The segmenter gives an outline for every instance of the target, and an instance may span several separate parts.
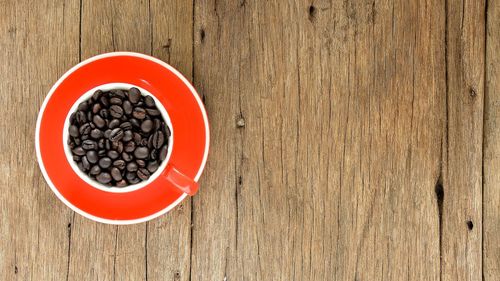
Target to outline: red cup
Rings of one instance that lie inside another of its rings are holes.
[[[194,195],[198,189],[197,182],[204,168],[207,159],[209,144],[209,134],[208,119],[203,105],[194,88],[179,72],[169,65],[155,58],[141,54],[126,52],[116,52],[101,55],[85,60],[68,71],[53,86],[43,103],[39,113],[36,129],[36,152],[41,171],[50,187],[59,199],[76,212],[95,221],[113,224],[131,224],[147,221],[166,213],[178,204],[188,195]],[[136,86],[144,94],[151,95],[154,99],[172,133],[169,139],[169,149],[166,158],[156,172],[146,181],[122,188],[104,186],[93,180],[79,170],[72,159],[70,150],[66,143],[68,136],[69,117],[81,101],[88,99],[97,89],[105,90],[112,89],[128,89]]]

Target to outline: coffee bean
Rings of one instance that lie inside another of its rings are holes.
[[[110,158],[106,157],[103,158],[102,157],[100,161],[99,159],[99,166],[104,169],[110,168],[109,167],[109,165],[110,167],[112,162]]]
[[[82,172],[86,172],[84,168],[83,169],[83,165],[80,161],[79,163],[78,161],[77,166]]]
[[[110,121],[108,125],[109,128],[112,129],[117,128],[120,124],[120,120],[116,119],[114,119]]]
[[[136,177],[136,173],[132,172],[127,172],[125,175],[126,179],[129,181],[135,178]]]
[[[93,129],[90,133],[90,136],[95,139],[99,139],[103,137],[103,132],[100,130],[96,128],[97,129]]]
[[[97,143],[95,141],[91,140],[84,140],[82,144],[83,149],[88,150],[93,150],[97,149]]]
[[[122,153],[123,152],[123,148],[124,146],[122,141],[119,141],[117,146],[116,150],[118,153]]]
[[[132,113],[132,116],[137,119],[141,120],[145,118],[146,116],[146,112],[144,108],[139,107],[135,107]]]
[[[131,114],[133,109],[131,104],[128,100],[124,100],[126,101],[123,101],[122,107],[124,111],[124,112],[126,115],[130,115]]]
[[[116,160],[113,162],[113,166],[118,168],[119,170],[123,170],[126,166],[126,164],[124,160]]]
[[[135,132],[134,134],[133,132],[133,137],[134,141],[136,144],[140,144],[142,139],[141,135],[140,134]]]
[[[105,139],[100,139],[98,142],[98,147],[101,149],[105,148]]]
[[[150,158],[153,160],[159,159],[158,158],[158,150],[154,149],[153,149],[150,154]]]
[[[150,172],[145,168],[140,168],[137,172],[138,179],[139,178],[143,180],[145,180],[149,179],[150,175]]]
[[[79,131],[77,126],[73,125],[72,124],[69,128],[69,132],[70,136],[74,137],[78,137],[79,135]]]
[[[144,133],[148,133],[152,130],[153,126],[153,121],[152,121],[148,119],[146,120],[144,120],[141,124],[141,129]]]
[[[130,180],[127,181],[131,184],[135,184],[140,182],[140,179],[139,179],[136,177]]]
[[[102,157],[106,155],[106,150],[102,149],[97,152],[97,153],[99,157]]]
[[[132,117],[129,121],[134,128],[140,128],[140,123],[137,119],[133,118]]]
[[[99,128],[103,128],[106,124],[106,123],[103,118],[99,115],[94,115],[93,119],[93,123]]]
[[[96,127],[94,123],[90,122],[89,124],[90,124],[91,129],[95,129]],[[89,120],[91,120],[90,118]]]
[[[151,148],[155,148],[153,146],[153,134],[152,134],[148,137],[147,142],[147,147],[151,149]]]
[[[128,97],[131,103],[135,104],[139,101],[141,97],[141,93],[140,92],[137,88],[133,87],[134,88],[130,88],[128,92]]]
[[[73,161],[78,162],[80,161],[80,157],[81,156],[73,155],[72,159],[73,157]]]
[[[146,166],[146,162],[144,160],[138,159],[140,160],[136,160],[137,165],[140,167],[144,167]]]
[[[89,136],[88,135],[84,135],[82,136],[81,137],[82,142],[83,141],[89,139]]]
[[[123,110],[120,106],[116,105],[112,105],[110,108],[109,113],[110,111],[110,115],[116,118],[121,118],[123,114]]]
[[[158,168],[159,166],[157,161],[152,161],[154,162],[150,162],[147,164],[147,168],[150,173],[154,173]]]
[[[162,132],[160,131],[156,131],[152,136],[152,143],[153,147],[157,149],[161,148],[161,147],[164,143],[164,136]]]
[[[167,145],[164,145],[160,150],[159,157],[160,161],[164,161],[167,155],[168,149]]]
[[[106,129],[108,130],[105,130],[103,135],[104,137],[104,138],[108,139],[110,137],[111,133],[112,130],[110,129]]]
[[[107,119],[109,116],[109,110],[104,108],[105,109],[101,109],[99,113],[99,114],[102,118]]]
[[[92,96],[92,100],[94,101],[98,101],[102,95],[102,91],[101,90],[97,90],[97,92],[96,90]]]
[[[110,103],[109,104],[109,99],[106,97],[104,96],[100,98],[100,100],[101,104],[105,107],[108,107]]]
[[[167,139],[171,136],[171,132],[169,127],[165,125],[164,121],[162,124],[162,127]]]
[[[105,172],[101,173],[96,176],[97,181],[99,181],[101,183],[106,184],[110,182],[111,180],[112,179],[110,174]]]
[[[94,114],[98,114],[102,108],[100,104],[98,103],[97,103],[93,105],[92,109],[92,113]]]
[[[74,140],[75,144],[76,146],[77,144],[77,146],[81,144],[81,140],[78,138],[77,138]]]
[[[115,167],[111,169],[111,174],[112,178],[116,181],[118,181],[122,180],[122,176],[120,170],[117,168]]]
[[[110,100],[110,104],[116,105],[120,105],[122,104],[122,100],[118,97],[112,97]]]
[[[82,111],[78,111],[76,114],[76,119],[77,123],[81,125],[82,124],[86,123],[87,121],[86,114]]]
[[[87,111],[89,108],[89,106],[87,102],[85,101],[81,102],[78,106],[78,110],[83,111]]]
[[[136,146],[134,142],[132,141],[130,141],[126,143],[124,147],[124,151],[127,152],[132,152],[134,151]]]
[[[130,141],[131,139],[132,141],[133,135],[132,131],[128,130],[126,130],[125,132],[124,130],[124,135],[122,140],[126,142]]]
[[[87,112],[87,120],[92,120],[93,117],[92,112],[88,111],[90,112]]]
[[[80,136],[81,135],[85,135],[90,133],[91,129],[91,127],[89,123],[84,123],[86,124],[81,125],[79,129]]]
[[[133,172],[137,171],[138,167],[138,165],[134,162],[130,162],[129,164],[128,162],[126,169],[128,170],[126,171]]]
[[[86,156],[86,157],[90,163],[94,164],[98,162],[98,153],[94,150],[89,150],[91,151],[87,151]]]
[[[85,150],[81,147],[79,146],[77,147],[72,150],[73,154],[80,156],[82,156],[86,154]]]
[[[140,145],[144,146],[148,146],[148,140],[149,139],[143,138],[141,141]]]
[[[90,165],[89,161],[88,161],[86,156],[83,156],[81,159],[83,168],[86,170],[89,170],[90,169]]]
[[[110,150],[112,148],[112,144],[110,140],[108,139],[106,139],[105,142],[105,148],[106,150]]]
[[[117,182],[116,183],[116,187],[123,187],[127,186],[127,181],[126,181],[122,179],[123,180],[121,180]]]
[[[94,165],[90,170],[90,174],[92,175],[96,175],[100,173],[101,172],[101,168],[97,165]]]
[[[117,159],[119,157],[119,153],[118,152],[114,150],[110,150],[109,152],[108,150],[107,156],[112,159]]]
[[[154,119],[154,130],[159,130],[161,127],[161,121],[158,119]]]
[[[134,156],[139,159],[144,159],[149,155],[149,151],[148,148],[144,147],[137,147],[134,152]]]
[[[69,122],[70,120],[70,124],[75,124],[76,122],[76,112],[75,112],[71,114],[70,117]]]
[[[109,139],[114,142],[117,141],[118,141],[123,138],[124,134],[123,130],[120,128],[116,128],[112,130],[110,134]]]
[[[124,123],[120,124],[120,128],[122,128],[124,130],[131,130],[132,128],[132,124],[129,122],[122,122]]]
[[[129,161],[133,160],[133,157],[129,154],[125,152],[123,152],[122,155],[122,159],[127,162],[131,162]]]
[[[146,106],[152,108],[150,107],[155,107],[155,103],[154,99],[150,96],[145,96],[144,101],[144,102]]]

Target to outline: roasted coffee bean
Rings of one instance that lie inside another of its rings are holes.
[[[114,119],[110,121],[108,125],[109,128],[112,129],[119,127],[120,123],[120,120],[116,119]]]
[[[112,179],[111,175],[108,173],[104,172],[99,174],[96,176],[97,181],[99,181],[101,183],[105,184],[109,183]]]
[[[154,162],[149,162],[147,166],[147,168],[150,173],[154,173],[158,168],[159,166],[157,161],[152,161]]]
[[[104,108],[105,109],[101,109],[99,113],[99,114],[102,118],[107,119],[109,116],[109,110]]]
[[[154,130],[159,130],[161,127],[161,121],[158,119],[154,119]]]
[[[88,111],[90,112],[87,112],[87,120],[92,120],[93,118],[92,112]]]
[[[137,119],[133,118],[132,117],[129,121],[134,128],[140,128],[140,123]]]
[[[152,121],[148,119],[146,120],[144,120],[141,124],[141,130],[145,133],[149,133],[153,128],[153,121]]]
[[[83,141],[87,140],[88,138],[89,140],[89,136],[87,135],[83,135],[83,137],[82,135],[80,139]]]
[[[137,147],[134,152],[134,156],[139,159],[144,159],[149,155],[149,151],[147,147]]]
[[[94,165],[90,170],[90,174],[92,175],[96,175],[100,173],[101,172],[101,168],[97,165]]]
[[[116,150],[118,153],[122,153],[123,152],[123,148],[124,146],[122,141],[119,141],[117,146]]]
[[[155,107],[155,103],[154,99],[150,96],[145,96],[144,98],[144,102],[146,106],[152,108],[150,107]]]
[[[79,157],[81,156],[73,155],[73,157],[72,157],[75,162],[79,162],[81,158]]]
[[[78,138],[74,140],[75,144],[76,146],[77,144],[77,146],[81,144],[81,140]]]
[[[141,140],[141,141],[140,145],[143,146],[148,146],[148,139],[144,138]]]
[[[104,149],[105,147],[105,139],[100,139],[98,142],[98,146],[100,149]]]
[[[111,116],[113,116],[115,118],[121,118],[123,114],[123,110],[120,106],[116,105],[112,105],[109,110]]]
[[[110,137],[111,133],[112,130],[110,129],[108,129],[104,131],[104,135],[103,136],[108,139]]]
[[[111,169],[111,174],[112,178],[116,181],[118,181],[122,180],[122,176],[120,170],[117,168],[115,167]]]
[[[122,155],[122,159],[127,162],[131,162],[129,161],[133,160],[133,157],[129,154],[125,152],[123,152]]]
[[[96,128],[97,129],[93,129],[90,133],[90,136],[95,139],[99,139],[103,137],[103,132],[100,130]]]
[[[106,150],[104,149],[102,149],[97,152],[97,153],[99,157],[102,157],[106,155]]]
[[[94,123],[90,122],[89,124],[90,124],[91,129],[95,129],[96,127]],[[89,120],[91,120],[90,118]]]
[[[137,172],[138,179],[139,178],[143,180],[145,180],[149,179],[150,175],[150,172],[145,168],[140,168]]]
[[[76,112],[75,112],[70,115],[70,119],[68,120],[70,120],[70,124],[75,124],[76,122]]]
[[[130,141],[131,139],[132,141],[133,135],[132,131],[128,130],[126,130],[125,132],[124,130],[124,135],[122,140],[126,142]]]
[[[165,125],[165,124],[163,121],[162,127],[167,139],[171,136],[171,132],[169,127]]]
[[[130,141],[126,143],[124,147],[124,151],[127,152],[132,152],[134,151],[136,146],[135,143],[136,142]]]
[[[148,137],[147,142],[147,147],[151,149],[151,148],[155,148],[153,146],[153,134],[152,134]]]
[[[168,149],[167,145],[164,145],[160,150],[159,157],[160,161],[164,161],[167,155],[167,151]]]
[[[99,115],[94,115],[93,119],[93,123],[99,128],[104,128],[104,127],[106,124],[105,120]]]
[[[81,102],[78,106],[78,110],[83,111],[87,111],[89,108],[89,106],[87,102],[85,101]]]
[[[159,110],[150,108],[149,108],[147,109],[146,110],[147,114],[149,114],[151,116],[159,116],[161,114]]]
[[[96,142],[92,140],[84,140],[82,144],[83,149],[88,150],[94,150],[98,148],[98,147]]]
[[[112,96],[121,98],[125,98],[126,96],[123,90],[119,89],[115,89],[110,91]]]
[[[131,103],[135,104],[139,101],[141,97],[141,93],[140,92],[137,88],[133,87],[134,88],[130,88],[128,92],[128,97]]]
[[[105,169],[111,166],[112,162],[110,158],[106,157],[99,159],[99,165],[100,167]]]
[[[164,143],[164,136],[162,132],[160,131],[156,131],[152,136],[152,146],[157,149],[161,148],[161,147]]]
[[[91,151],[87,151],[86,156],[86,157],[90,163],[94,164],[98,162],[98,153],[94,150],[89,150]]]
[[[113,162],[113,166],[119,168],[117,169],[121,170],[125,169],[126,165],[126,162],[125,161],[120,159],[121,160],[116,160]]]
[[[89,123],[84,123],[86,124],[81,125],[79,129],[80,136],[81,135],[85,135],[90,133],[91,129],[91,127]]]
[[[113,97],[109,100],[110,102],[110,104],[115,105],[120,105],[122,104],[122,100],[118,97]]]
[[[72,124],[69,128],[69,132],[70,136],[74,137],[78,137],[79,135],[79,130],[77,126],[73,125]]]
[[[82,165],[85,170],[89,170],[90,168],[90,162],[88,161],[86,156],[83,156],[81,159]]]
[[[124,111],[124,112],[126,115],[130,115],[132,112],[133,108],[130,102],[131,101],[126,100],[124,101],[123,102],[122,107]]]
[[[92,109],[92,113],[94,114],[98,114],[102,108],[100,104],[98,103],[97,103],[93,105]]]
[[[138,166],[135,162],[132,162],[128,163],[126,169],[128,170],[126,171],[133,172],[134,172],[138,170]]]
[[[132,126],[130,122],[122,122],[124,123],[120,124],[120,128],[122,128],[124,130],[131,130],[132,128]]]
[[[135,107],[132,113],[132,116],[137,119],[141,120],[145,118],[146,116],[146,112],[144,108],[140,107]]]
[[[105,149],[108,150],[112,149],[112,142],[108,139],[106,139],[105,142]]]
[[[127,186],[127,181],[122,179],[123,180],[121,180],[117,182],[116,183],[116,187],[123,187]]]
[[[85,150],[81,147],[79,146],[77,147],[72,150],[73,154],[80,156],[82,156],[86,154]]]
[[[77,166],[82,172],[86,172],[84,168],[83,169],[83,165],[80,161],[79,163],[78,161]]]
[[[110,103],[109,104],[109,99],[106,97],[104,96],[100,98],[100,100],[101,104],[105,107],[108,107]]]
[[[112,130],[110,134],[109,139],[114,142],[118,141],[123,138],[124,134],[123,130],[120,128],[116,128]]]
[[[102,95],[102,91],[101,90],[97,90],[97,92],[96,90],[92,96],[92,100],[94,101],[98,101]]]
[[[117,159],[119,157],[119,153],[118,152],[114,150],[110,150],[109,152],[108,150],[107,156],[112,159]]]
[[[81,125],[82,124],[86,123],[87,121],[86,114],[82,111],[78,111],[76,114],[76,119],[77,123]]]
[[[139,159],[135,161],[139,167],[144,167],[146,166],[146,162],[143,160]]]
[[[150,152],[150,159],[155,160],[159,159],[158,158],[158,150],[154,149]]]
[[[135,132],[134,134],[133,132],[133,137],[134,141],[136,144],[140,144],[142,139],[141,135],[140,134]]]
[[[127,172],[125,175],[126,179],[130,181],[131,180],[135,178],[136,177],[136,173],[132,172]]]

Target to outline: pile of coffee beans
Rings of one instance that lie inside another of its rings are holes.
[[[70,120],[68,144],[71,150],[73,159],[79,168],[91,178],[106,186],[123,187],[146,180],[154,173],[166,158],[168,147],[168,140],[171,134],[170,130],[151,96],[141,94],[140,90],[134,87],[128,90],[117,89],[109,91],[98,90],[87,100],[79,104],[77,110],[70,115]]]

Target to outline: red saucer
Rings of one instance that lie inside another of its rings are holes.
[[[45,99],[38,116],[36,131],[36,153],[41,170],[47,182],[58,198],[75,211],[86,217],[103,223],[120,224],[129,224],[143,222],[164,214],[181,202],[188,195],[181,191],[167,179],[169,170],[177,170],[189,178],[198,181],[207,160],[209,141],[208,119],[203,105],[194,88],[179,72],[169,65],[155,58],[141,54],[126,52],[116,52],[96,56],[81,62],[63,75],[54,85]],[[64,149],[63,129],[66,118],[71,108],[82,95],[91,89],[107,83],[125,83],[135,85],[146,90],[155,96],[167,111],[171,121],[174,141],[167,167],[164,172],[149,184],[139,189],[122,193],[103,191],[92,186],[80,178],[70,165],[66,157]]]

